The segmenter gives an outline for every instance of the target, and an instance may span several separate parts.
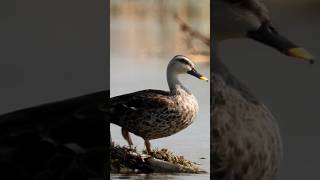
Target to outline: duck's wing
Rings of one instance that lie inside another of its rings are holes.
[[[125,114],[138,112],[141,110],[148,109],[148,110],[164,108],[169,106],[174,103],[170,97],[170,93],[166,91],[147,89],[149,90],[145,90],[132,93],[118,96],[110,98],[109,103],[101,108],[104,112],[107,112],[109,121],[116,124],[119,119],[119,117]]]
[[[94,93],[57,102],[46,104],[9,113],[0,116],[0,169],[1,174],[14,179],[33,179],[36,177],[49,177],[55,179],[61,179],[61,177],[67,177],[80,179],[92,177],[103,176],[104,170],[102,170],[105,164],[107,143],[106,132],[105,113],[99,110],[100,105],[107,102],[109,95],[109,91],[102,91]]]

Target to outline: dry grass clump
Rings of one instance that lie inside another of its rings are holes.
[[[169,162],[174,164],[178,164],[187,167],[194,167],[195,165],[194,163],[184,158],[184,156],[175,155],[175,154],[167,149],[163,148],[159,150],[157,148],[153,150],[151,156],[152,156],[157,159]],[[144,150],[143,153],[146,153]]]
[[[126,172],[124,173],[131,172],[143,173],[156,172],[161,172],[192,173],[205,173],[205,171],[201,169],[198,165],[186,159],[182,156],[175,155],[175,154],[167,149],[154,149],[150,155],[147,155],[146,150],[141,153],[137,152],[136,148],[130,149],[124,146],[112,145],[111,148],[111,161],[110,168],[111,172],[119,173]]]

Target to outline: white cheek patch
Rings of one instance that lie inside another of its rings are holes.
[[[251,12],[248,10],[240,8],[233,8],[235,17],[234,18],[236,22],[237,27],[236,25],[235,29],[239,29],[242,33],[242,34],[246,35],[248,31],[256,30],[260,27],[262,23],[258,17],[252,12]]]
[[[262,24],[262,23],[258,17],[254,14],[250,12],[247,11],[243,16],[244,21],[244,25],[247,30],[247,32],[249,31],[258,30]]]
[[[185,73],[186,72],[191,70],[191,67],[189,65],[185,65],[184,68]]]
[[[188,66],[184,64],[183,65],[178,67],[178,72],[182,74],[187,72],[188,70]]]

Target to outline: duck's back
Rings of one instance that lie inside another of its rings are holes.
[[[144,90],[133,93],[119,96],[111,98],[110,103],[108,108],[106,108],[109,112],[111,122],[127,129],[128,131],[133,133],[146,139],[155,139],[169,136],[178,132],[190,125],[193,121],[198,111],[198,105],[193,95],[186,92],[182,94],[172,94],[169,92],[157,90]]]
[[[212,79],[214,88],[212,88],[213,99],[211,110],[211,141],[212,146],[211,155],[213,159],[212,170],[212,175],[215,180],[271,180],[275,179],[280,163],[282,152],[281,140],[277,124],[274,118],[268,109],[261,103],[240,83],[230,74],[227,69],[218,69]]]

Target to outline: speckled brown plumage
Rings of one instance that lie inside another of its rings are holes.
[[[193,121],[197,114],[198,110],[198,105],[194,96],[182,88],[179,88],[176,94],[172,94],[169,92],[157,90],[145,90],[111,98],[108,110],[111,118],[110,117],[111,122],[125,128],[130,132],[149,140],[166,137],[174,134],[189,126]]]
[[[211,139],[212,175],[215,180],[274,180],[281,162],[282,151],[282,147],[280,135],[277,124],[270,111],[249,92],[246,87],[242,84],[233,76],[229,72],[222,63],[216,63],[215,72],[212,78],[213,87],[211,90],[212,95],[211,118]]]

